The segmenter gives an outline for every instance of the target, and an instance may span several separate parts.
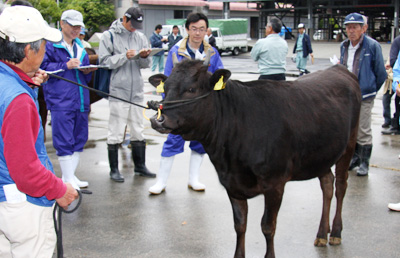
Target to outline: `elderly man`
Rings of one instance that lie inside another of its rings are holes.
[[[307,63],[309,54],[313,59],[313,52],[311,44],[311,40],[309,36],[305,32],[305,25],[301,22],[298,26],[298,31],[299,33],[294,46],[293,53],[296,53],[296,67],[299,69],[300,73],[299,75],[302,76],[305,72],[306,74],[310,73],[306,68]]]
[[[260,74],[259,80],[260,79],[285,80],[286,62],[286,56],[288,52],[288,46],[286,41],[279,36],[282,26],[282,24],[280,20],[276,18],[272,18],[267,24],[265,29],[267,38],[258,40],[253,48],[252,47],[251,56],[254,60],[259,62],[258,66]]]
[[[341,52],[340,63],[346,66],[350,72],[353,72],[358,78],[362,95],[362,100],[356,149],[349,168],[350,171],[359,166],[357,173],[358,176],[364,176],[368,175],[369,167],[369,162],[372,150],[371,112],[373,107],[375,98],[377,93],[387,76],[380,46],[378,42],[368,36],[364,35],[365,31],[363,27],[365,23],[362,15],[357,13],[352,13],[346,16],[345,21],[346,31],[348,35],[348,39],[342,42],[340,49]]]
[[[65,209],[78,195],[75,189],[69,183],[65,184],[54,175],[53,169],[45,148],[43,131],[38,112],[36,92],[31,88],[39,86],[47,76],[39,67],[44,57],[46,41],[59,41],[63,38],[58,30],[50,28],[36,9],[25,6],[7,7],[0,16],[0,107],[0,128],[1,132],[0,153],[0,257],[52,257],[56,242],[56,238],[52,216],[52,207],[55,201]]]

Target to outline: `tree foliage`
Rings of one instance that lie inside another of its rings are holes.
[[[58,7],[56,0],[29,0],[42,14],[45,20],[50,23],[55,23],[60,20],[62,12],[66,10],[73,9],[78,11],[82,13],[84,21],[85,27],[92,33],[100,31],[100,26],[109,26],[115,19],[114,9],[114,5],[110,1],[98,0],[60,0]]]

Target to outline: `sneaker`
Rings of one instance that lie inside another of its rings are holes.
[[[400,203],[389,203],[388,206],[389,209],[393,211],[400,211]]]
[[[397,128],[395,128],[391,126],[389,128],[381,131],[382,134],[385,135],[399,135],[400,133],[399,129]]]

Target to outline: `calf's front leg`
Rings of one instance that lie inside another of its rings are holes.
[[[245,236],[247,225],[247,221],[248,207],[247,200],[241,200],[231,197],[228,192],[229,199],[230,199],[233,211],[234,221],[234,225],[237,236],[237,240],[235,253],[234,257],[237,258],[244,258],[245,256]]]

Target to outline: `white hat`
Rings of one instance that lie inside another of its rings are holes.
[[[303,23],[299,23],[301,24],[298,24],[298,29],[302,28],[306,28],[305,27]]]
[[[60,31],[54,28],[51,28],[43,18],[39,11],[33,7],[23,6],[14,6],[12,7],[8,7],[4,9],[0,16],[0,37],[9,41],[19,43],[29,43],[37,41],[43,39],[54,42],[58,42],[62,40],[62,35]]]
[[[85,27],[84,23],[83,22],[83,18],[82,14],[78,11],[74,10],[67,10],[62,13],[61,20],[66,22],[73,26],[78,26]]]

